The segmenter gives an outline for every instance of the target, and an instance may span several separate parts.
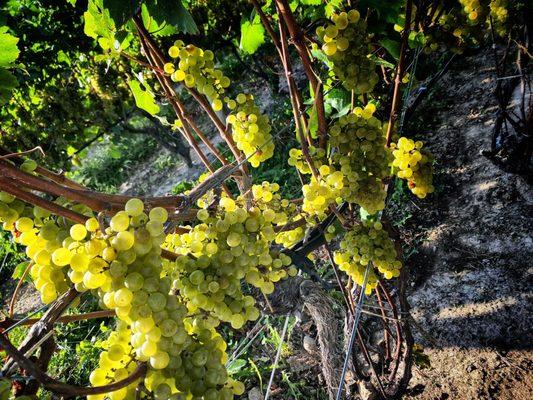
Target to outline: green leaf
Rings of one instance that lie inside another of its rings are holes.
[[[227,371],[229,375],[232,375],[238,372],[246,365],[247,361],[242,359],[237,359],[235,360],[228,365]]]
[[[71,66],[72,63],[70,58],[69,55],[62,50],[60,50],[57,54],[57,61],[60,62],[64,62],[70,66]]]
[[[337,110],[337,112],[341,112],[345,108],[350,106],[351,102],[351,95],[348,91],[341,88],[334,88],[336,89],[331,89],[328,93],[326,97],[326,102],[330,104],[333,108]]]
[[[15,76],[9,71],[4,69],[0,69],[0,105],[4,104],[8,101],[11,96],[11,92],[14,88],[18,86],[18,82]]]
[[[265,42],[265,34],[264,29],[261,23],[257,22],[251,22],[247,20],[241,23],[241,31],[240,48],[245,52],[249,54],[255,53],[260,46]]]
[[[141,16],[143,23],[146,28],[152,35],[157,36],[163,37],[173,35],[178,33],[178,29],[173,26],[168,24],[164,21],[159,23],[152,17],[145,3],[144,5],[143,3]]]
[[[390,39],[384,38],[379,41],[380,45],[388,51],[395,60],[399,60],[400,48],[400,44],[398,41]]]
[[[323,0],[300,0],[300,3],[304,5],[311,5],[316,6],[321,5],[322,1]]]
[[[310,111],[308,112],[309,116],[309,121],[308,126],[311,137],[315,139],[317,138],[318,124],[318,114],[316,108],[317,107],[312,107]]]
[[[29,264],[29,261],[25,261],[18,264],[17,265],[14,269],[12,276],[13,279],[18,279],[22,278],[23,275],[25,270]],[[26,276],[25,281],[29,281],[28,276]]]
[[[146,90],[142,90],[140,82],[136,81],[129,81],[128,83],[133,94],[135,99],[136,105],[140,108],[146,111],[152,115],[159,113],[160,108],[155,101],[155,96],[149,91],[147,86],[144,85]]]
[[[0,28],[0,67],[9,67],[17,58],[20,52],[17,46],[19,39],[12,35],[7,33],[8,27],[4,26]]]
[[[115,147],[112,147],[109,154],[113,159],[120,159],[122,155],[122,154],[119,148]]]
[[[394,64],[379,57],[378,57],[374,54],[373,53],[370,57],[370,58],[375,64],[380,65],[381,65],[387,68],[394,69],[395,67],[395,65]]]
[[[103,5],[109,12],[110,17],[112,18],[115,23],[116,28],[119,28],[132,18],[139,8],[141,4],[141,0],[103,0]]]
[[[148,10],[150,17],[154,19],[158,26],[169,25],[175,27],[180,32],[191,34],[198,34],[199,32],[198,28],[192,17],[180,0],[149,0],[145,2],[145,4]],[[152,31],[153,27],[150,28]]]
[[[110,16],[110,12],[103,7],[102,0],[90,0],[88,4],[88,8],[84,15],[84,31],[86,35],[95,39],[99,37],[103,37],[113,41],[115,28],[115,22]]]

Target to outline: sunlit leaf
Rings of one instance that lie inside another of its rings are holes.
[[[155,96],[145,87],[145,90],[142,89],[140,82],[136,81],[129,81],[128,83],[131,90],[134,96],[135,100],[137,106],[142,109],[153,115],[159,113],[160,109],[155,100]]]
[[[240,48],[245,52],[249,54],[255,53],[260,46],[265,42],[265,34],[263,26],[260,22],[251,21],[245,20],[241,25],[241,31]]]
[[[11,65],[17,58],[20,52],[17,46],[19,39],[8,33],[7,34],[8,26],[4,26],[0,28],[0,67],[7,67]]]

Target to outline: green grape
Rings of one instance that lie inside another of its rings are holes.
[[[124,212],[119,212],[111,218],[110,223],[110,227],[116,232],[120,232],[125,231],[128,229],[130,221],[129,216]]]
[[[130,249],[133,246],[134,242],[134,236],[131,232],[127,231],[121,231],[112,239],[111,243],[112,245],[116,250],[123,251]]]
[[[70,235],[74,241],[81,241],[85,238],[87,234],[87,230],[85,226],[81,224],[74,224],[70,229]]]
[[[423,144],[421,141],[414,142],[413,140],[404,137],[400,137],[397,144],[393,143],[392,147],[394,159],[392,163],[396,174],[399,178],[407,180],[408,186],[412,193],[421,198],[425,198],[428,193],[432,193],[434,190],[432,183],[432,177],[433,173],[432,166],[432,156],[428,151],[422,150]]]
[[[143,213],[144,207],[142,200],[134,198],[133,198],[129,200],[128,200],[125,205],[125,212],[131,217],[135,217],[139,216]]]
[[[258,167],[260,163],[272,157],[274,152],[274,146],[271,135],[271,129],[268,117],[260,113],[259,108],[254,104],[253,96],[240,93],[236,99],[236,105],[228,116],[227,121],[232,128],[232,136],[238,148],[244,152],[252,167]]]
[[[374,268],[371,269],[368,280],[367,293],[370,293],[372,289],[376,287],[377,283],[376,269],[387,279],[399,276],[399,271],[402,266],[401,262],[397,260],[397,254],[394,245],[387,232],[383,230],[380,222],[367,221],[355,226],[346,233],[340,244],[340,249],[334,253],[334,261],[338,264],[339,269],[347,273],[357,284],[362,285],[366,266],[371,263]]]
[[[342,12],[338,14],[332,14],[330,23],[317,29],[317,35],[322,43],[322,50],[333,66],[332,71],[336,77],[340,80],[346,89],[352,90],[356,93],[364,93],[372,91],[379,78],[375,71],[375,64],[368,56],[371,52],[370,41],[366,32],[366,22],[360,18],[359,12],[355,9],[348,12]]]

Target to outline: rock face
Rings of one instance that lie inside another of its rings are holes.
[[[533,269],[533,189],[522,177],[504,172],[481,154],[482,150],[489,149],[497,102],[492,96],[494,85],[494,71],[489,67],[491,54],[488,50],[463,60],[465,65],[455,65],[442,80],[436,92],[416,114],[434,117],[429,125],[413,124],[436,158],[436,193],[408,211],[414,215],[406,222],[407,233],[405,238],[417,251],[407,261],[413,281],[409,295],[413,317],[425,332],[414,327],[416,341],[424,346],[433,367],[422,370],[415,368],[409,398],[424,399],[529,399],[533,390],[532,358],[533,328],[533,288],[531,284]]]

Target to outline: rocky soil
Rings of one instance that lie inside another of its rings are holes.
[[[436,158],[436,194],[426,201],[413,203],[409,211],[413,216],[406,224],[405,238],[417,251],[407,263],[411,270],[412,284],[409,296],[413,317],[425,333],[414,328],[417,341],[423,345],[431,363],[431,368],[422,370],[415,368],[409,399],[533,399],[533,288],[532,284],[533,264],[533,189],[522,177],[504,172],[480,153],[489,148],[496,107],[492,93],[495,83],[488,52],[482,52],[463,60],[446,74],[435,93],[418,112],[425,116],[432,115],[434,120],[420,132]]]

